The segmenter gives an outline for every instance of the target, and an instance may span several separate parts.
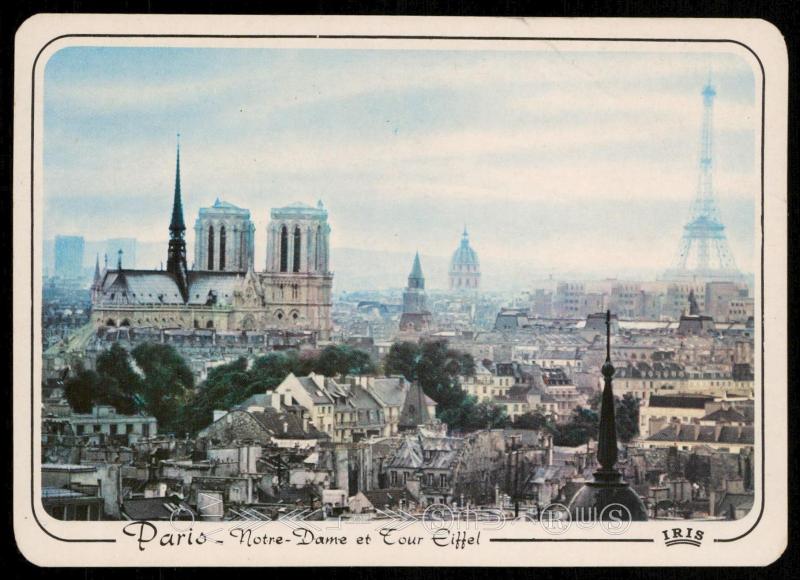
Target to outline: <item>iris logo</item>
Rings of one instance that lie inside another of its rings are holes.
[[[691,545],[696,547],[700,547],[704,535],[704,531],[686,527],[688,528],[681,528],[678,527],[662,531],[666,546],[681,545]]]

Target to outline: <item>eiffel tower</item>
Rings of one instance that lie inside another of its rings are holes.
[[[704,107],[701,137],[700,168],[697,193],[692,205],[690,220],[685,226],[674,267],[665,272],[663,278],[668,280],[683,281],[693,280],[702,281],[728,281],[741,282],[744,278],[737,268],[726,238],[725,227],[720,219],[713,191],[713,104],[716,91],[709,80],[702,92]]]

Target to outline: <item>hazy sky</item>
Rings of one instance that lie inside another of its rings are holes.
[[[257,228],[256,265],[263,268],[269,208],[299,201],[313,204],[321,198],[329,210],[333,246],[449,257],[466,222],[485,270],[495,261],[539,271],[619,271],[664,268],[672,263],[696,188],[703,85],[711,71],[717,92],[715,112],[715,189],[737,266],[753,270],[755,202],[758,191],[758,115],[753,72],[745,59],[728,54],[532,51],[435,51],[125,48],[78,47],[61,50],[48,62],[45,77],[45,239],[58,234],[80,234],[89,239],[131,236],[147,243],[166,239],[173,190],[176,132],[181,132],[182,182],[190,261],[193,254],[193,225],[199,207],[211,205],[216,196],[251,210]],[[139,267],[157,266],[149,262],[140,254]]]

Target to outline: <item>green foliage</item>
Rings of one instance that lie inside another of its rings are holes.
[[[472,355],[448,348],[446,343],[438,341],[419,344],[407,342],[393,344],[384,362],[384,370],[387,375],[403,375],[408,381],[418,381],[424,392],[437,402],[437,414],[440,419],[453,429],[465,431],[504,426],[509,422],[504,409],[485,403],[478,404],[475,398],[467,395],[461,388],[458,380],[459,376],[475,374],[475,364]]]
[[[139,395],[148,413],[157,418],[160,429],[170,431],[174,429],[180,410],[185,404],[189,395],[194,387],[194,376],[184,360],[172,346],[155,343],[143,343],[134,348],[131,354],[145,376],[141,383]]]
[[[484,402],[478,403],[477,398],[471,395],[466,395],[453,406],[437,407],[440,419],[453,429],[467,432],[490,428],[500,428],[508,426],[510,422],[504,408]]]
[[[65,395],[71,408],[78,413],[87,413],[91,411],[93,403],[100,398],[102,391],[100,377],[95,371],[85,369],[81,367],[77,371],[75,375],[67,380],[65,384]]]
[[[557,429],[554,423],[542,414],[538,412],[529,412],[518,416],[517,416],[513,422],[513,426],[520,429],[541,430],[546,430],[553,434],[557,433]]]
[[[328,346],[318,354],[300,356],[296,351],[274,352],[255,359],[249,370],[246,358],[240,358],[230,363],[216,367],[209,372],[207,378],[189,399],[181,410],[178,423],[182,432],[194,433],[211,423],[214,410],[228,410],[256,394],[263,394],[273,390],[291,373],[297,376],[303,376],[313,372],[327,376],[342,376],[350,374],[367,374],[375,371],[368,353],[346,346]]]
[[[639,413],[640,401],[630,393],[625,393],[622,398],[615,398],[615,415],[617,434],[620,441],[627,442],[637,436],[639,432]]]
[[[639,434],[639,412],[640,400],[630,393],[625,393],[622,398],[615,396],[615,421],[618,439],[622,442],[628,442]],[[591,408],[599,413],[601,398],[601,393],[597,393],[589,402]]]
[[[349,346],[334,346],[332,345],[325,348],[315,360],[311,366],[314,372],[332,377],[343,377],[350,374],[355,375],[363,375],[375,372],[375,367],[368,353],[353,348]]]
[[[127,350],[115,343],[111,348],[98,356],[96,363],[96,369],[101,381],[101,388],[98,398],[98,402],[113,405],[120,414],[131,414],[137,412],[141,406],[137,404],[135,396],[142,391],[142,381],[140,376],[133,370]]]
[[[415,343],[409,342],[393,343],[389,352],[384,360],[384,370],[386,375],[403,375],[407,380],[412,382],[417,380],[417,371],[416,367],[419,355],[419,346]]]
[[[585,444],[591,439],[597,439],[598,435],[599,417],[597,412],[591,409],[584,408],[579,406],[573,412],[569,422],[559,427],[554,435],[554,445],[573,447]]]
[[[96,365],[97,371],[79,369],[74,377],[68,380],[65,386],[67,398],[71,407],[77,412],[89,412],[94,404],[108,404],[114,406],[120,414],[145,413],[156,417],[160,430],[170,430],[193,387],[193,376],[182,357],[170,345],[154,344],[141,344],[130,353],[116,343],[111,348],[98,356]],[[143,377],[135,371],[131,360],[132,356]]]

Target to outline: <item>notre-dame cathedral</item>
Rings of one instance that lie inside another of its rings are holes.
[[[327,214],[321,202],[315,207],[299,203],[271,210],[271,220],[267,229],[267,260],[265,272],[255,272],[253,259],[255,231],[249,211],[218,200],[209,208],[201,209],[195,225],[195,258],[192,270],[187,267],[185,233],[180,178],[180,152],[178,148],[175,184],[166,270],[135,270],[123,268],[120,258],[115,269],[100,270],[98,263],[92,288],[92,320],[96,326],[116,326],[190,329],[195,328],[241,331],[276,329],[314,331],[321,340],[329,339],[331,330],[332,274],[329,268],[329,228]]]

